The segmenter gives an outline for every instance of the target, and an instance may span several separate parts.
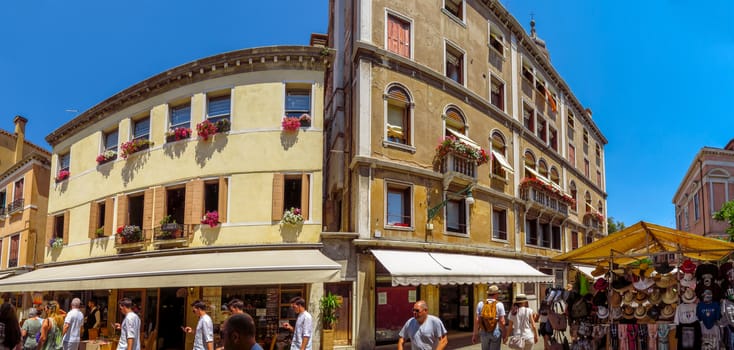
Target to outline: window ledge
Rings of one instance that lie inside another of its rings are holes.
[[[492,242],[498,243],[509,244],[509,239],[501,239],[492,237],[490,240]]]
[[[398,226],[390,225],[386,225],[382,228],[386,230],[405,231],[411,231],[409,232],[415,231],[415,227],[413,226]]]
[[[416,153],[416,149],[414,146],[402,144],[385,140],[383,140],[383,147],[387,147],[399,149],[405,151],[407,151],[414,154]]]
[[[448,16],[448,17],[461,26],[465,28],[466,28],[466,24],[465,21],[457,17],[450,12],[444,8],[441,8],[441,12]]]
[[[449,236],[459,237],[464,238],[470,238],[469,234],[467,233],[453,232],[448,230],[444,232],[444,235]]]
[[[491,179],[501,181],[505,183],[505,184],[508,183],[508,180],[506,176],[503,176],[492,173],[490,173],[490,177]]]
[[[497,54],[499,55],[503,62],[506,62],[506,58],[504,54],[500,52],[490,44],[488,42],[487,46],[493,51]],[[452,14],[451,16],[453,16]],[[449,14],[450,16],[450,13]]]

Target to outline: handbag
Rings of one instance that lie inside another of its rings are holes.
[[[524,349],[525,344],[525,340],[522,336],[516,335],[514,335],[509,337],[507,346],[508,345],[511,349]]]
[[[552,310],[548,316],[548,321],[550,322],[553,329],[559,331],[565,331],[567,327],[568,322],[565,313],[565,309],[562,301],[558,301],[553,304]]]

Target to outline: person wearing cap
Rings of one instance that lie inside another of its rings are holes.
[[[479,332],[481,344],[481,350],[499,350],[501,347],[503,337],[502,332],[505,328],[505,309],[503,303],[498,300],[499,294],[499,287],[496,285],[491,285],[487,290],[487,300],[478,302],[476,310],[476,316],[473,329],[472,340],[472,344],[476,344],[477,336]],[[497,322],[497,325],[493,331],[488,331],[480,328],[482,322],[481,317],[482,309],[485,302],[490,303],[495,302]]]
[[[34,308],[30,308],[28,311],[28,318],[23,324],[21,331],[22,336],[25,340],[23,345],[23,349],[26,350],[36,349],[38,345],[36,341],[36,336],[41,330],[42,323],[38,316],[38,311]]]
[[[515,298],[515,303],[518,307],[516,314],[511,314],[508,318],[508,329],[510,329],[513,337],[520,337],[524,339],[524,349],[528,350],[532,349],[534,344],[538,342],[538,335],[537,328],[535,324],[535,313],[528,306],[527,296],[524,294],[518,294]],[[506,334],[502,342],[507,343],[509,337]]]

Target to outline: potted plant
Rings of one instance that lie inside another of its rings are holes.
[[[220,224],[219,219],[218,211],[214,210],[216,211],[210,211],[206,212],[206,213],[202,219],[201,224],[205,224],[210,226],[208,227],[212,228],[215,227]]]
[[[197,135],[205,141],[206,141],[215,134],[217,133],[217,126],[209,120],[205,120],[202,122],[197,124],[196,127],[197,131]]]
[[[304,113],[299,118],[300,127],[307,128],[311,126],[312,119],[311,118],[308,114]]]
[[[295,226],[304,223],[304,218],[300,209],[301,208],[295,208],[291,207],[291,208],[285,211],[281,220],[281,224]]]
[[[322,324],[322,335],[321,339],[322,349],[333,349],[334,336],[333,334],[335,325],[337,321],[337,316],[336,312],[339,307],[341,307],[341,297],[330,292],[326,292],[328,293],[320,298],[319,302],[320,316]]]
[[[283,117],[281,125],[282,125],[282,130],[285,132],[297,132],[301,126],[300,117],[291,117],[285,116],[287,117]]]
[[[54,237],[49,240],[49,247],[53,249],[57,249],[63,247],[64,241],[63,243],[63,238],[59,237]]]
[[[230,131],[231,127],[231,123],[229,119],[221,119],[217,121],[215,125],[218,133],[222,133],[225,132]]]
[[[137,152],[147,149],[154,144],[152,141],[145,139],[137,139],[126,142],[121,145],[121,152],[120,156],[125,159],[130,155]]]
[[[190,128],[186,127],[177,127],[177,128],[170,130],[165,134],[166,138],[166,142],[173,142],[190,138],[192,132]]]
[[[489,162],[490,156],[488,152],[483,149],[478,149],[469,145],[453,136],[447,136],[441,140],[441,141],[436,148],[436,152],[435,159],[440,159],[450,153],[464,157],[477,163],[477,165],[482,165]]]
[[[67,170],[62,170],[60,171],[59,171],[55,179],[55,180],[57,183],[65,180],[70,176],[70,172]]]
[[[120,235],[120,242],[121,244],[141,242],[142,240],[142,232],[139,226],[133,225],[127,225],[121,226],[117,229],[117,234]]]
[[[117,158],[117,152],[113,150],[107,150],[97,156],[96,160],[99,166],[100,165],[106,163],[113,160]]]
[[[95,230],[96,237],[100,238],[103,237],[104,237],[104,226],[101,226]]]

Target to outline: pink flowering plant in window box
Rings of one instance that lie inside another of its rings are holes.
[[[482,165],[489,162],[491,158],[488,152],[483,149],[478,149],[460,140],[453,136],[446,136],[441,141],[436,148],[436,159],[441,159],[450,153],[464,157],[477,162],[477,165]]]
[[[123,159],[127,159],[128,156],[132,154],[149,148],[153,145],[152,141],[145,139],[137,139],[126,142],[121,145],[121,150],[122,150],[120,155]]]
[[[107,150],[97,156],[96,160],[99,166],[100,165],[106,163],[113,160],[117,158],[117,152],[113,150]]]
[[[286,132],[297,132],[301,125],[300,118],[301,117],[289,117],[285,116],[287,117],[283,117],[281,125],[282,126],[282,130]]]
[[[60,170],[55,178],[56,183],[57,182],[60,182],[65,180],[70,176],[70,172],[67,170]]]
[[[215,227],[220,224],[218,211],[214,210],[216,211],[207,211],[201,221],[201,224],[205,225],[209,225],[210,229],[211,228]]]
[[[165,134],[167,143],[168,142],[173,142],[190,138],[192,131],[190,128],[184,127],[178,127],[169,131]]]
[[[204,120],[203,122],[197,124],[196,127],[197,131],[197,135],[205,141],[208,141],[208,139],[217,133],[217,128],[216,124],[208,120]]]
[[[295,208],[291,207],[290,209],[285,211],[281,220],[281,224],[294,226],[304,223],[304,218],[300,208]]]
[[[121,226],[117,229],[117,234],[120,235],[120,242],[121,244],[141,242],[142,240],[142,231],[140,227],[135,225],[127,225]]]

